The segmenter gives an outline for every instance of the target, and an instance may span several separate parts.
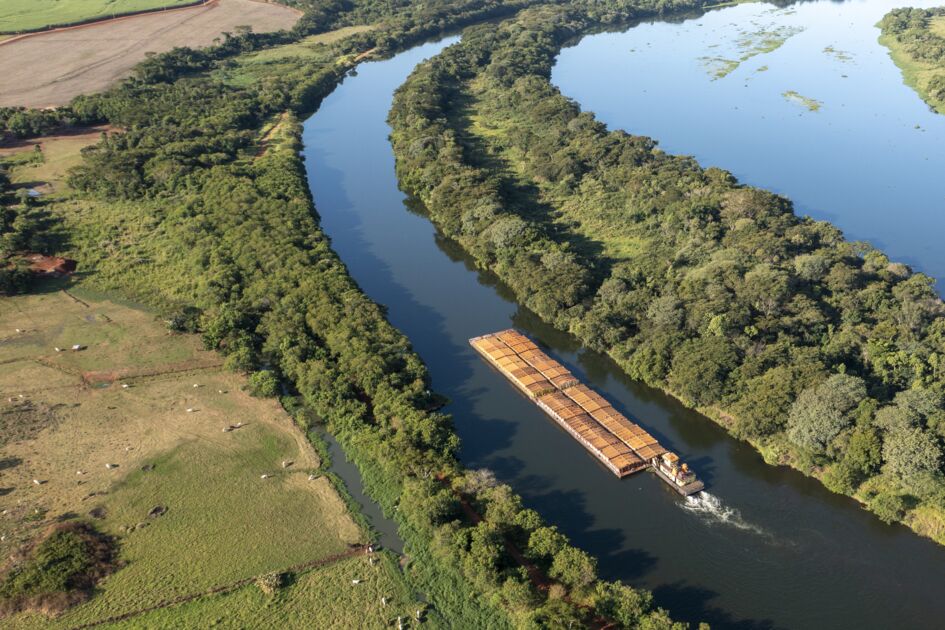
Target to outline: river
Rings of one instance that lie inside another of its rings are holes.
[[[818,483],[789,470],[766,466],[752,448],[732,439],[714,424],[660,393],[628,380],[607,358],[582,349],[573,338],[552,329],[515,303],[509,291],[490,275],[479,272],[455,245],[439,236],[429,221],[398,191],[386,118],[394,91],[422,59],[432,56],[455,38],[414,48],[389,60],[364,64],[324,101],[318,112],[305,123],[304,142],[309,181],[323,227],[355,279],[371,298],[387,307],[390,321],[407,335],[432,372],[434,389],[453,400],[449,406],[462,441],[461,458],[468,467],[488,467],[577,544],[600,559],[600,574],[653,590],[658,602],[682,620],[706,620],[721,628],[934,628],[945,618],[945,550],[899,526],[886,526],[848,499],[829,493]],[[680,453],[709,485],[702,499],[686,501],[647,472],[619,481],[481,359],[466,342],[469,337],[511,326],[524,330],[625,413],[639,421],[666,446]]]
[[[945,277],[941,240],[945,225],[945,115],[934,113],[904,81],[873,26],[891,9],[900,6],[925,7],[941,5],[941,0],[912,0],[898,4],[883,0],[828,1],[822,0],[779,7],[761,3],[742,4],[678,22],[646,22],[622,32],[594,34],[561,51],[551,81],[610,127],[656,138],[666,152],[693,155],[703,165],[729,169],[740,181],[780,193],[794,200],[796,211],[838,225],[850,239],[869,241],[894,259],[941,280]]]

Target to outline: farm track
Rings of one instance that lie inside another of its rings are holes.
[[[0,365],[11,365],[21,363],[31,363],[57,371],[81,380],[76,383],[54,386],[45,384],[37,388],[18,388],[17,393],[25,396],[54,391],[88,389],[96,384],[109,383],[121,380],[140,385],[150,382],[163,380],[167,377],[178,377],[190,374],[198,374],[210,371],[220,371],[223,366],[223,362],[174,366],[166,366],[166,369],[141,370],[121,370],[105,372],[84,372],[73,370],[41,357],[42,358],[13,358],[0,361]]]
[[[33,33],[0,42],[0,106],[54,107],[66,104],[77,95],[102,91],[117,81],[128,76],[135,65],[144,60],[148,52],[162,52],[178,46],[200,47],[209,45],[224,32],[233,32],[237,26],[249,25],[258,33],[290,28],[301,16],[297,10],[256,0],[210,0],[206,4],[122,17],[39,33]]]

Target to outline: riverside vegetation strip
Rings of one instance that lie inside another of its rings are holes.
[[[64,253],[80,261],[83,285],[141,301],[166,313],[174,330],[199,333],[206,347],[224,354],[226,368],[248,374],[250,385],[274,394],[278,377],[291,391],[282,400],[304,428],[323,420],[361,471],[368,493],[398,522],[409,560],[404,575],[411,590],[423,592],[439,615],[454,627],[577,627],[593,624],[600,614],[622,626],[676,627],[665,611],[654,610],[650,594],[597,579],[594,560],[521,504],[520,498],[486,474],[464,471],[455,457],[457,439],[449,418],[436,410],[442,401],[429,390],[429,374],[406,340],[352,281],[318,225],[299,156],[299,116],[313,111],[367,50],[385,55],[464,24],[514,13],[527,4],[474,1],[438,6],[404,5],[373,29],[300,51],[296,45],[304,36],[384,18],[389,4],[328,5],[308,10],[291,33],[236,35],[214,48],[198,51],[179,49],[150,59],[138,67],[133,78],[103,94],[78,98],[69,107],[52,112],[5,110],[0,119],[11,136],[45,131],[63,123],[109,123],[118,130],[87,150],[65,187],[37,202],[5,192],[4,243],[10,256],[27,247]],[[0,269],[8,291],[29,289],[29,276],[7,266]],[[230,602],[254,606],[257,600],[241,592],[206,600],[211,609]],[[274,45],[286,45],[286,54],[252,55]],[[149,618],[160,620],[174,614],[168,609]],[[201,601],[181,606],[188,615]],[[239,610],[233,617],[252,622]],[[483,518],[469,519],[469,509]]]
[[[891,57],[902,71],[905,83],[911,87],[938,113],[945,114],[945,7],[929,9],[902,8],[891,11],[878,23],[882,34],[879,41],[889,48]]]
[[[834,491],[856,497],[886,521],[900,521],[945,544],[945,485],[942,473],[942,441],[945,436],[945,309],[930,280],[865,244],[849,242],[830,224],[796,216],[788,199],[738,184],[729,173],[661,152],[653,140],[607,129],[548,83],[551,67],[562,44],[592,29],[621,23],[638,15],[632,4],[577,4],[533,7],[498,27],[468,29],[463,41],[418,68],[397,94],[390,117],[399,178],[406,189],[420,197],[438,227],[504,280],[526,306],[594,349],[606,352],[632,377],[669,392],[756,446],[770,463],[790,465],[821,480]]]

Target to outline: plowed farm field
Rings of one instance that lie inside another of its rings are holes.
[[[9,39],[0,43],[0,106],[52,107],[66,104],[77,95],[98,92],[130,74],[132,68],[151,52],[163,52],[178,46],[203,47],[211,44],[225,32],[235,32],[237,26],[250,26],[254,32],[268,32],[291,28],[302,14],[297,11],[281,5],[249,0],[218,0],[201,6],[128,17]]]

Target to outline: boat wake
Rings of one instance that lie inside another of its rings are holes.
[[[681,506],[685,510],[697,514],[705,521],[711,524],[721,524],[765,536],[768,534],[763,529],[745,520],[737,509],[725,506],[719,498],[705,491],[701,491],[693,495],[687,496]]]

